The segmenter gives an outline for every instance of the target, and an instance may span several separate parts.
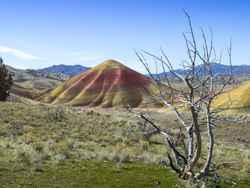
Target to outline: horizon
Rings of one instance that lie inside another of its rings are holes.
[[[89,67],[79,64],[56,64],[48,65],[48,66],[35,69],[29,68],[19,68],[12,66],[4,62],[4,64],[6,64],[6,65],[16,69],[23,70],[39,70],[48,68],[56,66],[81,66],[85,68],[91,69],[109,60],[113,60],[116,61],[118,60],[112,59],[105,59],[105,60],[91,67],[87,66]],[[239,67],[250,66],[250,64],[238,64],[234,65],[234,64],[231,66],[235,67]],[[217,63],[211,63],[213,64],[225,66],[230,66],[229,64]],[[179,68],[174,69],[176,70],[185,70],[185,68],[183,67],[179,67]],[[143,74],[148,74],[147,70],[146,72],[141,72],[135,69],[134,70],[136,71]],[[127,66],[128,68],[132,68],[130,67],[125,64],[121,62],[117,61],[120,63],[122,63],[122,64]],[[197,66],[199,66],[198,64]]]
[[[212,1],[199,3],[195,0],[187,2],[183,1],[166,1],[160,0],[156,2],[152,0],[147,0],[138,5],[134,1],[130,0],[123,2],[108,0],[100,2],[96,0],[92,1],[60,1],[56,0],[52,2],[48,1],[20,1],[14,0],[10,2],[4,0],[0,2],[2,8],[0,14],[3,19],[2,26],[0,33],[0,54],[3,58],[5,63],[16,68],[29,69],[37,69],[61,64],[68,65],[81,65],[87,67],[93,67],[107,59],[115,59],[132,68],[139,72],[144,73],[146,72],[134,53],[134,50],[146,50],[159,55],[160,48],[163,48],[173,61],[176,68],[179,68],[179,64],[186,58],[185,47],[182,33],[187,31],[187,21],[182,10],[187,10],[191,16],[196,35],[202,26],[206,30],[211,27],[213,29],[215,45],[219,51],[224,51],[232,37],[233,47],[233,65],[249,65],[250,54],[247,52],[250,47],[250,37],[245,37],[250,31],[248,20],[250,16],[249,9],[250,2],[220,1],[221,2]]]

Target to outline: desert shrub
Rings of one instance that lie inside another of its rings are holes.
[[[72,150],[73,148],[74,142],[71,140],[66,140],[62,141],[58,142],[60,143],[56,143],[55,148],[54,147],[56,155],[65,156],[65,158],[69,158],[71,155]],[[60,156],[59,158],[61,158]]]
[[[130,161],[130,156],[128,152],[124,151],[118,152],[120,151],[116,151],[114,152],[110,152],[105,154],[107,155],[103,155],[103,159],[106,160],[112,161],[118,163],[125,163]]]
[[[148,151],[149,149],[149,142],[145,141],[140,141],[141,149],[144,151]]]
[[[16,153],[16,161],[20,162],[26,165],[31,165],[30,155],[26,152],[22,150],[17,150]]]
[[[124,152],[119,153],[119,162],[123,163],[128,162],[130,161],[130,157],[129,153],[126,152],[126,151],[122,151]]]
[[[10,126],[10,132],[9,132],[11,136],[15,138],[16,137],[22,135],[23,135],[24,131],[24,127],[23,123],[18,121],[15,121],[11,123]]]
[[[87,160],[96,159],[97,155],[95,152],[87,150],[84,149],[84,150],[79,151],[79,158],[83,160]],[[100,160],[101,159],[100,155],[98,159]]]
[[[19,148],[15,148],[14,153],[14,161],[16,161],[20,163],[21,164],[25,165],[32,166],[36,167],[38,165],[40,166],[43,162],[44,158],[43,153],[38,153],[38,152],[34,150],[32,146],[24,145],[19,145]]]
[[[66,118],[66,114],[64,108],[61,106],[57,106],[57,107],[53,109],[48,111],[48,120],[51,121],[61,121],[65,119]]]
[[[34,143],[33,146],[35,150],[36,151],[40,153],[44,151],[44,145],[43,144],[38,142],[39,143]]]
[[[0,101],[5,101],[9,95],[9,91],[13,83],[12,76],[9,72],[6,67],[3,63],[3,61],[1,57],[0,59]]]
[[[145,163],[153,163],[157,164],[161,162],[162,161],[163,161],[162,155],[157,155],[153,153],[147,152],[146,151],[141,154],[137,156],[137,160],[142,161]]]

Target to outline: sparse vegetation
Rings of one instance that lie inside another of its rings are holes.
[[[0,180],[4,182],[3,187],[8,187],[20,185],[20,187],[34,187],[38,186],[45,187],[49,185],[51,187],[59,185],[63,186],[70,182],[75,182],[75,187],[81,187],[81,182],[84,185],[92,185],[91,180],[101,182],[108,187],[114,184],[106,180],[102,182],[106,178],[106,173],[102,175],[98,174],[87,181],[86,173],[95,173],[102,170],[102,165],[109,164],[105,170],[109,175],[107,168],[113,169],[118,172],[114,174],[109,178],[115,178],[119,182],[116,186],[127,187],[137,187],[150,186],[155,183],[151,178],[147,178],[143,184],[141,179],[126,184],[127,179],[125,177],[127,172],[129,177],[136,176],[140,176],[154,177],[160,180],[161,184],[155,187],[161,187],[171,184],[168,178],[168,173],[173,178],[174,184],[182,185],[171,172],[167,169],[157,165],[167,160],[165,157],[167,150],[161,137],[154,135],[150,139],[146,139],[137,123],[138,119],[127,113],[126,110],[118,109],[94,109],[74,108],[63,106],[58,107],[39,104],[31,104],[27,105],[22,103],[8,102],[0,103],[0,123],[1,127],[0,134],[0,162],[3,175],[0,176]],[[219,139],[216,143],[215,157],[218,173],[224,177],[223,181],[226,187],[230,187],[234,184],[238,187],[244,187],[249,176],[249,151],[247,143],[238,140],[239,137],[245,137],[245,133],[249,131],[249,126],[241,125],[237,127],[238,131],[232,131],[226,127],[232,127],[232,124],[226,124],[217,128],[217,134]],[[175,117],[173,113],[168,111],[148,111],[160,126],[164,126],[167,119],[169,129],[170,128],[177,131]],[[62,108],[63,114],[63,122],[55,118],[51,118],[52,114],[56,113],[58,108]],[[126,167],[131,165],[138,166],[137,170],[126,171]],[[56,182],[45,181],[48,176],[52,176],[56,178]],[[75,179],[78,170],[82,178]],[[65,179],[66,174],[75,174]],[[238,144],[238,147],[233,147],[231,143]],[[11,177],[17,177],[14,183]],[[58,169],[65,170],[59,172]],[[222,140],[225,144],[221,145]],[[83,165],[88,163],[90,166]],[[80,170],[84,167],[84,171]],[[227,169],[235,169],[230,171]]]

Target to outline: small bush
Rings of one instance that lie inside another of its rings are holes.
[[[18,121],[15,121],[11,123],[10,128],[10,135],[14,137],[15,139],[15,137],[23,135],[24,131],[24,127],[23,123]]]
[[[56,107],[55,109],[51,110],[48,111],[48,120],[51,121],[61,121],[65,120],[66,116],[66,114],[64,108],[60,106]]]

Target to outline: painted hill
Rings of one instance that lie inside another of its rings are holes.
[[[219,108],[226,109],[233,109],[246,108],[250,108],[250,83],[249,81],[241,85],[240,86],[230,90],[230,91],[224,93],[217,97],[217,98],[214,103],[215,106]]]
[[[59,65],[55,65],[45,68],[37,70],[40,73],[48,75],[49,74],[62,74],[70,77],[73,76],[74,76],[82,72],[89,70],[89,69],[90,68],[79,65],[65,65],[61,64]]]
[[[73,77],[62,84],[52,91],[45,101],[50,103],[57,104],[68,104],[78,106],[100,106],[104,107],[123,106],[130,105],[134,107],[148,103],[149,94],[155,92],[155,88],[153,83],[151,79],[137,72],[114,60],[108,60],[87,71]]]

